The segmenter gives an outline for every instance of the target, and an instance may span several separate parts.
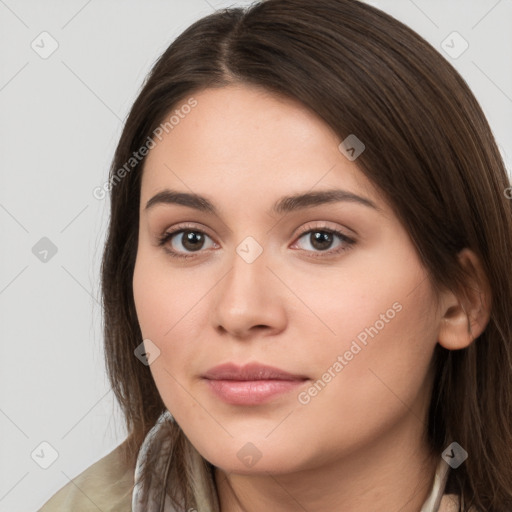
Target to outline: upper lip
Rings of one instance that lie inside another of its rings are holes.
[[[308,377],[296,374],[292,374],[281,369],[274,367],[257,363],[251,363],[241,366],[231,363],[226,363],[214,367],[210,369],[202,375],[203,378],[211,380],[232,380],[243,381],[266,380],[306,380]]]

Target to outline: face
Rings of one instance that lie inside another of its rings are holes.
[[[297,102],[249,86],[229,86],[193,94],[194,104],[149,152],[143,169],[138,247],[133,283],[136,310],[147,350],[160,351],[149,367],[162,399],[195,448],[215,466],[231,472],[287,472],[318,467],[373,448],[393,430],[418,439],[425,425],[421,421],[430,400],[429,368],[440,322],[434,292],[408,235],[384,199],[352,161],[338,149],[341,139],[318,117]],[[195,194],[204,198],[199,201],[177,194]]]

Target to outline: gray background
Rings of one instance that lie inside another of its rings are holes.
[[[96,200],[91,191],[104,183],[123,122],[149,68],[173,39],[194,21],[220,7],[250,4],[246,2],[203,0],[177,1],[43,1],[0,0],[0,136],[1,152],[0,225],[2,230],[0,272],[1,349],[0,369],[0,511],[33,511],[73,477],[118,445],[125,437],[123,423],[106,378],[103,360],[99,284],[100,260],[108,217],[108,199]],[[409,25],[440,51],[464,77],[484,109],[510,172],[512,165],[512,0],[383,0],[370,2]],[[449,36],[455,30],[470,44],[466,51],[455,58],[464,43],[458,36]],[[452,57],[442,48],[448,43]],[[53,44],[59,47],[49,56]]]

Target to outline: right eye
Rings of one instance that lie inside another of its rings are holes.
[[[163,247],[166,252],[173,257],[182,258],[187,258],[194,257],[194,255],[189,253],[196,253],[204,249],[212,248],[215,244],[209,236],[201,230],[188,228],[184,229],[179,227],[172,231],[163,233],[163,235],[159,237],[159,241],[158,245]],[[210,240],[209,246],[205,247],[205,243]]]

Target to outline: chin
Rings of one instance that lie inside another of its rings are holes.
[[[269,473],[276,474],[290,473],[303,469],[303,461],[297,459],[297,446],[290,446],[288,450],[282,446],[278,447],[268,442],[265,446],[256,443],[235,441],[231,446],[216,447],[208,451],[200,451],[201,455],[213,465],[225,472],[244,475],[265,475]]]

